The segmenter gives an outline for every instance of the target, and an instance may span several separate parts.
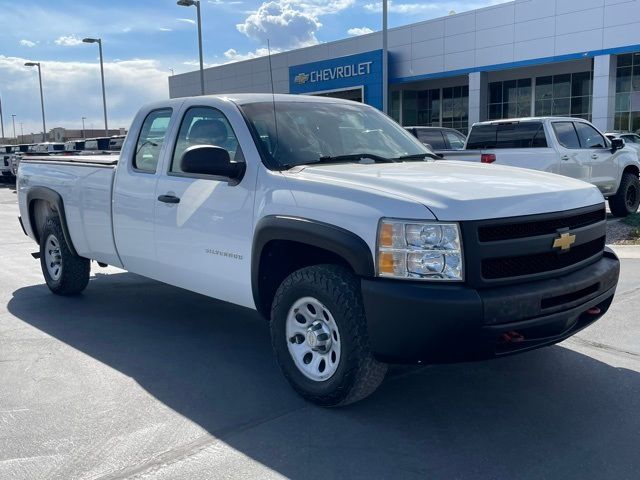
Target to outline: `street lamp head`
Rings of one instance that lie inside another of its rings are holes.
[[[81,42],[86,43],[98,43],[102,40],[94,38],[85,38],[81,40],[83,41]]]
[[[177,5],[187,7],[196,5],[198,2],[195,0],[178,0],[177,3]]]
[[[39,66],[39,63],[37,62],[27,62],[23,65],[30,67],[37,66]]]

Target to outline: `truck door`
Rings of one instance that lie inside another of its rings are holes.
[[[187,148],[196,145],[212,145],[224,148],[229,151],[231,159],[240,162],[246,161],[235,131],[244,127],[243,133],[247,138],[251,138],[239,112],[230,112],[233,116],[233,123],[218,108],[199,106],[183,107],[179,130],[173,151],[167,152],[163,173],[159,179],[156,190],[156,214],[155,243],[158,265],[162,268],[165,282],[193,291],[241,305],[253,307],[251,288],[251,258],[253,207],[257,170],[257,165],[248,162],[244,176],[238,185],[231,185],[226,181],[215,177],[185,173],[181,169],[181,157]]]
[[[559,174],[589,182],[590,178],[589,170],[588,153],[581,149],[580,141],[573,122],[569,120],[565,121],[558,121],[552,123],[553,130],[557,141],[557,154],[559,157]]]
[[[131,132],[140,132],[136,141],[128,144],[122,152],[116,172],[116,177],[113,189],[113,223],[115,242],[124,268],[135,273],[157,279],[156,258],[154,244],[154,214],[156,203],[155,189],[159,174],[159,160],[165,147],[165,142],[172,115],[172,108],[162,108],[148,112],[144,118],[137,117],[132,124]]]
[[[616,155],[612,154],[607,142],[604,137],[592,126],[586,123],[580,122],[575,122],[575,126],[580,142],[585,164],[589,166],[590,174],[590,182],[598,187],[604,195],[615,193],[615,189],[617,185],[618,173],[618,167],[614,159]]]

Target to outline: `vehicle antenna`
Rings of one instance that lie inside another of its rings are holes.
[[[274,84],[273,77],[273,72],[271,58],[270,41],[271,40],[267,39],[268,53],[269,67],[270,79],[272,94],[273,113],[274,117],[275,137],[275,143],[272,155],[275,159],[275,155],[278,148],[279,142],[278,126],[277,122],[276,105]]]

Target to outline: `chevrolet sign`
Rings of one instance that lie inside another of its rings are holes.
[[[367,75],[371,73],[371,69],[372,61],[368,61],[355,64],[346,65],[312,71],[309,73],[299,73],[294,78],[294,82],[300,85],[308,83],[306,82],[314,83],[333,80]]]

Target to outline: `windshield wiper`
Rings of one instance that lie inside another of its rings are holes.
[[[390,158],[383,157],[375,154],[363,153],[358,153],[356,154],[352,154],[333,156],[323,156],[314,161],[309,163],[336,163],[344,161],[346,162],[351,161],[359,161],[365,159],[370,159],[376,162],[389,163],[395,162],[395,160]]]
[[[414,154],[401,156],[396,158],[395,160],[399,161],[418,160],[424,160],[425,158],[438,159],[437,155],[429,153],[426,153],[422,154]]]

